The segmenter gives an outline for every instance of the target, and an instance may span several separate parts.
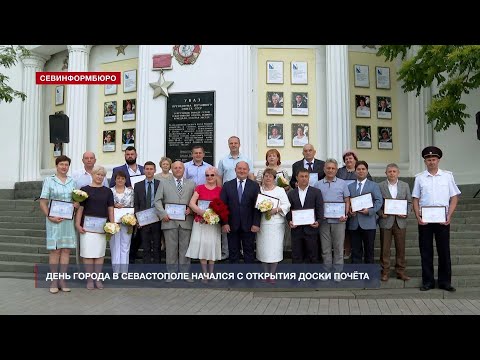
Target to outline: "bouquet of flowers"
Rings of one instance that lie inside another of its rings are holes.
[[[108,241],[112,238],[110,237],[120,231],[120,227],[119,224],[110,222],[107,222],[104,227],[104,231],[106,232],[106,240]]]
[[[277,186],[284,188],[290,185],[288,181],[284,176],[280,175],[277,178],[277,183],[276,181]]]
[[[214,225],[218,223],[219,223],[220,219],[219,215],[214,212],[211,208],[208,208],[203,215],[203,219],[207,224]]]
[[[263,199],[258,205],[258,209],[263,213],[265,213],[265,216],[266,220],[270,220],[271,218],[271,211],[273,208],[273,203],[272,201],[268,199]]]
[[[224,223],[228,223],[229,210],[227,205],[219,198],[215,198],[210,202],[209,207],[213,212],[219,216],[220,220]]]
[[[88,194],[84,191],[78,189],[74,189],[72,193],[72,200],[76,202],[82,202],[86,199],[88,198]]]
[[[121,217],[121,222],[122,224],[127,226],[128,228],[127,232],[128,234],[132,234],[133,230],[133,226],[135,226],[137,222],[136,217],[132,214],[126,214]]]

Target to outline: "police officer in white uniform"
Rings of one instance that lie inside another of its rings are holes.
[[[422,284],[421,291],[427,291],[435,287],[433,259],[433,237],[435,234],[435,239],[438,257],[438,288],[451,292],[457,291],[451,284],[450,232],[450,223],[458,202],[458,197],[461,193],[456,184],[452,172],[439,169],[439,163],[442,156],[442,152],[438,147],[430,146],[423,149],[422,154],[427,170],[416,175],[412,194],[414,211],[418,222],[419,242],[422,270]],[[444,206],[446,210],[446,221],[442,223],[426,223],[422,221],[421,208],[426,206]]]

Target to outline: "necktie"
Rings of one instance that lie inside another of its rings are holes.
[[[177,190],[178,194],[181,194],[182,190],[182,184],[180,179],[178,179],[177,182]]]
[[[147,204],[148,204],[147,208],[151,208],[152,206],[152,181],[148,181],[147,196]]]
[[[362,187],[362,183],[360,182],[358,183],[357,194],[360,195],[361,193]]]
[[[243,192],[243,188],[242,186],[243,180],[241,180],[239,181],[238,190],[237,188],[239,203],[241,203]]]
[[[308,162],[308,170],[309,172],[313,172],[313,170],[312,163],[310,162]]]

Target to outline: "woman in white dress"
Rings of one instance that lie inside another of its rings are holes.
[[[132,233],[128,234],[129,227],[120,223],[120,231],[112,236],[110,240],[111,260],[113,271],[117,273],[124,273],[128,272],[129,256]],[[133,214],[134,200],[134,192],[132,188],[128,188],[125,186],[126,180],[126,175],[122,170],[115,172],[115,186],[111,188],[114,199],[114,208],[132,208],[132,212]]]
[[[256,258],[263,263],[264,271],[272,275],[266,281],[275,284],[274,276],[278,262],[283,261],[283,244],[285,228],[285,217],[290,209],[290,204],[285,190],[275,184],[276,171],[272,169],[268,168],[263,171],[263,179],[261,189],[261,193],[279,199],[278,206],[274,208],[270,211],[271,217],[268,221],[266,218],[266,213],[262,213],[260,230],[257,234],[256,245]]]
[[[189,246],[186,253],[186,257],[200,259],[201,266],[205,277],[201,283],[208,283],[209,274],[213,274],[214,264],[216,260],[221,260],[221,229],[220,224],[206,224],[203,220],[203,216],[205,207],[201,208],[196,201],[210,201],[216,198],[220,198],[221,187],[217,186],[216,180],[218,174],[216,168],[210,167],[205,170],[206,183],[196,187],[193,195],[190,201],[189,206],[196,214],[194,219]]]
[[[103,185],[104,179],[106,175],[106,171],[104,167],[97,165],[92,169],[92,183],[80,189],[88,194],[88,198],[81,203],[75,217],[75,226],[80,235],[80,255],[83,259],[85,265],[86,271],[94,277],[87,278],[87,289],[92,290],[96,287],[103,290],[103,284],[101,280],[96,280],[94,285],[94,280],[102,270],[103,266],[106,247],[106,237],[105,233],[88,232],[84,229],[84,221],[86,216],[102,218],[109,222],[114,222],[114,203],[113,194],[111,190]]]

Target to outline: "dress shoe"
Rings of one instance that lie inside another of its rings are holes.
[[[189,283],[194,283],[194,279],[193,279],[189,277],[187,278],[184,279],[184,280]]]
[[[439,289],[442,289],[450,292],[454,292],[456,291],[456,287],[455,289],[454,287],[450,285],[445,285],[447,286],[439,286]]]
[[[410,280],[411,278],[405,274],[401,273],[403,274],[397,274],[397,279],[400,279],[406,281]]]
[[[63,287],[59,289],[63,292],[71,292],[71,289],[67,287]]]
[[[388,281],[389,277],[387,274],[383,274],[381,277],[381,281]]]
[[[100,281],[96,281],[95,284],[97,288],[97,289],[102,290],[104,289],[103,283]]]
[[[86,288],[89,290],[94,290],[95,288],[94,283],[92,282],[87,282]]]
[[[171,283],[175,280],[171,278],[167,278],[165,281],[165,283]]]
[[[52,287],[48,289],[50,290],[48,291],[52,294],[55,294],[59,292],[59,289],[56,287]]]
[[[422,285],[422,288],[421,286],[420,291],[427,291],[432,289],[435,287],[432,285]]]

